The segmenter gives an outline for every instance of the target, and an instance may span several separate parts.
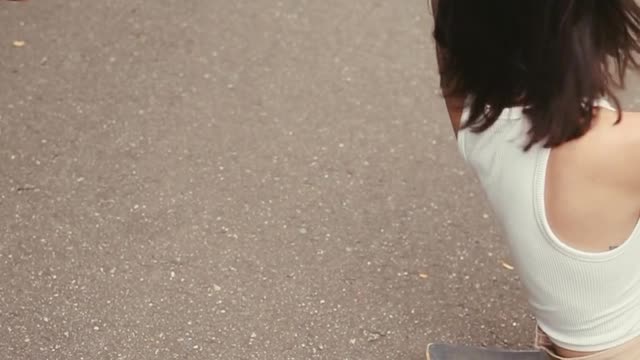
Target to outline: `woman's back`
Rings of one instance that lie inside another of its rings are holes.
[[[534,145],[526,152],[521,149],[527,141],[528,120],[520,106],[504,110],[492,127],[479,134],[464,128],[458,132],[459,146],[465,158],[475,171],[499,220],[502,224],[517,268],[529,296],[529,301],[541,329],[561,348],[577,352],[596,352],[614,347],[640,336],[640,229],[637,225],[640,212],[640,201],[610,177],[612,162],[606,162],[616,144],[604,141],[624,134],[609,134],[612,128],[608,121],[615,121],[615,114],[603,109],[592,130],[587,135],[552,149]],[[463,113],[462,124],[467,120],[468,110]],[[628,113],[629,120],[639,115]]]
[[[614,91],[616,85],[622,86],[626,68],[640,69],[635,57],[640,54],[640,7],[632,0],[491,0],[433,0],[436,21],[434,33],[437,45],[443,92],[462,152],[477,174],[493,207],[505,230],[512,253],[540,328],[549,336],[561,354],[575,355],[579,352],[593,352],[631,343],[640,351],[640,245],[640,165],[640,114],[622,112]],[[615,107],[603,101],[604,97],[611,99]],[[464,115],[459,116],[465,98]]]

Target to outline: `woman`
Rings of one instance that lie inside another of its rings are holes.
[[[538,325],[537,345],[557,359],[583,357],[589,359],[640,359],[640,113],[623,112],[613,90],[622,86],[626,69],[639,67],[633,57],[640,52],[640,9],[633,0],[434,0],[435,32],[443,92],[460,150],[479,178],[491,205],[502,225]],[[604,97],[612,100],[613,106]]]

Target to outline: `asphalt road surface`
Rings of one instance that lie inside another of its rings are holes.
[[[516,348],[531,346],[534,325],[498,229],[475,180],[458,155],[438,91],[431,30],[432,20],[427,1],[331,0],[114,0],[108,1],[34,0],[27,2],[0,2],[0,295],[0,352],[5,359],[423,359],[426,344],[436,341]],[[637,108],[640,103],[631,90],[623,97],[628,106]]]

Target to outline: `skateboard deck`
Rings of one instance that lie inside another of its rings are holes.
[[[429,344],[427,350],[427,360],[550,360],[550,357],[543,351],[538,350],[520,351],[511,350],[491,349],[478,347],[454,345],[442,344]]]

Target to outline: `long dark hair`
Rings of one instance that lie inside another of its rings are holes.
[[[639,65],[634,56],[640,53],[640,7],[632,0],[440,0],[436,11],[434,36],[442,53],[441,76],[445,96],[458,96],[471,95],[474,100],[470,109],[470,117],[464,125],[479,133],[488,129],[507,106],[522,105],[531,122],[530,139],[526,149],[539,142],[549,148],[581,136],[589,130],[594,116],[594,100],[607,95],[618,108],[618,123],[621,119],[620,103],[612,91],[617,87],[623,87],[625,71],[629,68],[638,69]]]

